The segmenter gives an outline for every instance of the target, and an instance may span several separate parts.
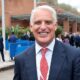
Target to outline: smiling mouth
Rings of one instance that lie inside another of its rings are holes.
[[[47,36],[49,32],[39,32],[39,35],[43,37]]]

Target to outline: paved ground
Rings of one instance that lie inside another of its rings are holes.
[[[9,61],[10,59],[9,51],[7,50],[5,51],[4,52],[4,56],[6,61]],[[0,55],[0,62],[2,62],[1,53]]]
[[[3,70],[9,69],[10,68],[14,65],[14,61],[11,60],[9,55],[9,51],[5,51],[4,56],[5,54],[5,60],[7,61],[3,62],[0,54],[0,71]]]
[[[0,80],[13,80],[14,72],[14,70],[12,69],[7,69],[9,70],[1,71],[0,74]]]
[[[13,72],[14,60],[13,62],[10,58],[9,51],[5,51],[4,56],[5,54],[5,60],[7,61],[3,62],[1,56],[0,54],[0,80],[13,80],[14,70]]]

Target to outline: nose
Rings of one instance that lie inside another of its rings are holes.
[[[40,28],[43,30],[46,29],[46,23],[43,21],[41,24]]]

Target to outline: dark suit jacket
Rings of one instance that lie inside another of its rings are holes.
[[[60,42],[56,40],[55,47],[54,45],[54,50],[53,52],[51,65],[50,69],[49,78],[48,80],[80,80],[80,50],[76,49],[73,47],[66,45],[65,44]],[[37,77],[36,62],[35,54],[35,50],[34,46],[32,47],[27,50],[22,54],[21,54],[16,57],[15,58],[15,72],[14,79],[12,80],[38,80]]]

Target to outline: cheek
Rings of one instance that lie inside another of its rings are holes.
[[[51,31],[51,32],[55,33],[56,29],[56,27],[53,28],[52,26]]]
[[[31,27],[31,31],[34,32],[38,31],[39,27],[34,25],[34,26]]]
[[[52,37],[56,35],[55,34],[56,28],[52,28],[51,31],[51,33]]]
[[[32,27],[30,27],[31,32],[34,33],[35,31],[36,30]]]
[[[37,37],[38,34],[36,30],[34,29],[32,29],[32,32],[35,37]]]

